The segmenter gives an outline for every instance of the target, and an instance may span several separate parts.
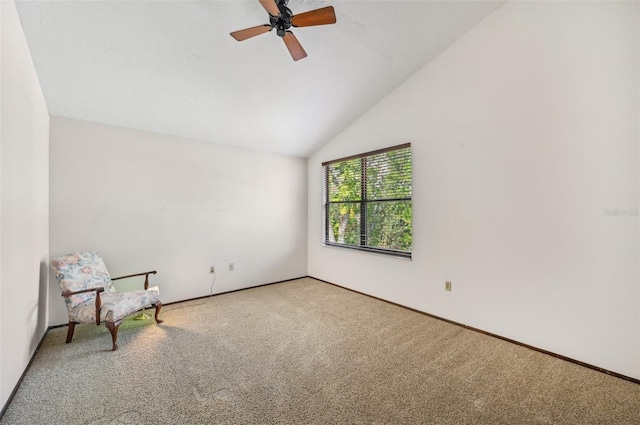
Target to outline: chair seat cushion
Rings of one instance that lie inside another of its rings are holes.
[[[136,290],[138,291],[118,292],[104,292],[100,293],[102,305],[100,313],[100,318],[101,322],[115,322],[131,314],[156,304],[159,300],[159,291]],[[91,299],[70,309],[69,310],[69,320],[78,323],[96,323],[96,317],[95,300]]]

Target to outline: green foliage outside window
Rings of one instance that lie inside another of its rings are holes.
[[[325,164],[325,243],[333,245],[341,245],[410,256],[412,244],[412,206],[411,202],[412,176],[411,150],[407,144],[395,149],[386,150],[349,159],[335,161]]]

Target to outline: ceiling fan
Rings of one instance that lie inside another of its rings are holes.
[[[336,19],[334,8],[330,6],[295,15],[291,11],[287,6],[289,0],[258,0],[269,15],[269,24],[261,25],[233,32],[229,34],[238,41],[242,41],[268,32],[275,28],[278,36],[282,38],[294,61],[305,58],[307,54],[293,33],[288,29],[291,27],[301,27],[332,24],[336,23]]]

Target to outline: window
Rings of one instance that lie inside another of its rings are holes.
[[[412,164],[410,143],[398,146],[323,163],[324,177],[324,244],[389,254],[411,258],[412,240]]]

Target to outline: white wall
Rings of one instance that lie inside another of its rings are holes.
[[[102,254],[113,277],[155,269],[159,272],[151,282],[160,286],[163,303],[209,295],[212,278],[208,273],[210,264],[217,268],[214,294],[307,275],[306,159],[265,153],[53,116],[51,120],[50,192],[51,196],[51,258],[78,250],[95,250]],[[67,315],[57,282],[51,275],[50,325],[66,323]],[[142,280],[124,284],[116,283],[120,290],[141,288]],[[229,262],[235,262],[235,272],[228,271]]]
[[[309,159],[309,275],[491,332],[635,378],[640,378],[639,232],[637,211],[639,196],[639,2],[514,2],[505,4]],[[322,246],[321,162],[410,141],[414,152],[414,244],[412,261]],[[627,216],[611,216],[605,210],[631,210]],[[452,280],[453,292],[444,292],[444,280]]]
[[[48,244],[48,145],[49,118],[44,98],[34,68],[18,15],[13,1],[1,1],[1,70],[0,85],[2,89],[1,101],[0,164],[0,345],[0,406],[4,406],[42,337],[47,326]]]

